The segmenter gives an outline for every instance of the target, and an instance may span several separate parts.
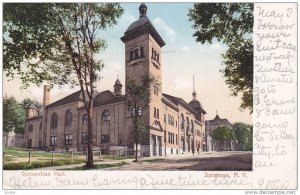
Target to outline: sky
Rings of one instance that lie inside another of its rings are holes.
[[[196,31],[192,28],[192,22],[188,21],[187,11],[194,5],[191,3],[147,3],[147,15],[166,44],[162,49],[161,60],[162,58],[162,88],[163,92],[174,96],[180,97],[187,102],[192,101],[193,83],[193,74],[195,78],[195,89],[197,94],[197,98],[201,103],[207,113],[205,117],[207,121],[214,118],[217,110],[220,118],[226,118],[231,122],[239,122],[252,123],[252,116],[248,110],[241,111],[239,108],[241,103],[241,96],[236,97],[230,96],[230,91],[220,71],[222,68],[222,58],[221,54],[225,52],[227,47],[221,43],[215,42],[212,44],[198,44],[192,34]],[[118,24],[111,28],[99,33],[99,37],[107,41],[107,46],[106,50],[96,56],[104,60],[104,68],[101,74],[103,78],[97,85],[97,91],[109,90],[113,90],[113,84],[118,77],[124,86],[125,80],[125,49],[124,45],[120,39],[130,24],[139,18],[139,13],[138,8],[141,3],[120,3],[124,9],[124,13],[118,21]],[[28,98],[42,102],[43,87],[30,86],[28,89],[21,89],[21,83],[19,79],[9,80],[3,75],[3,95],[9,96],[13,96],[19,101]],[[55,88],[51,90],[51,103],[78,90],[80,88],[70,89],[70,86],[65,86],[61,89]]]

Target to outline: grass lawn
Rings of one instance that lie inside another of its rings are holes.
[[[121,162],[121,163],[104,164],[98,164],[94,165],[94,167],[90,169],[88,169],[85,165],[83,166],[73,168],[67,169],[58,169],[61,170],[90,170],[110,168],[114,167],[118,167],[129,164],[125,162]]]
[[[5,147],[3,151],[5,153],[3,169],[6,170],[15,170],[32,169],[44,167],[59,166],[63,165],[76,164],[84,163],[86,160],[86,154],[82,153],[74,153],[72,161],[71,156],[71,152],[57,153],[54,152],[54,162],[52,165],[52,153],[43,151],[21,148]],[[122,160],[130,158],[126,156],[116,156],[114,159],[114,155],[103,155],[99,158],[97,154],[94,154],[94,162],[99,162],[107,160]],[[96,169],[107,168],[106,166],[123,166],[121,165],[116,165],[112,163],[112,165],[102,165],[99,167],[94,168]],[[31,152],[31,165],[28,164],[29,158],[29,152]]]

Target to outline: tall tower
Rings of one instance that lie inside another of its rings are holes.
[[[148,107],[142,111],[142,114],[144,121],[149,129],[149,143],[144,142],[144,145],[158,145],[162,137],[162,130],[158,128],[162,119],[163,122],[163,108],[161,100],[162,98],[162,73],[161,64],[162,60],[161,49],[165,44],[165,43],[152,24],[147,16],[147,7],[143,2],[139,7],[139,11],[140,15],[139,19],[131,24],[126,31],[121,39],[125,45],[125,78],[126,84],[129,79],[139,82],[141,81],[143,75],[150,76],[154,77],[157,81],[157,85],[152,86],[151,93],[151,100]],[[149,155],[153,154],[153,146]],[[125,83],[125,94],[127,90]]]

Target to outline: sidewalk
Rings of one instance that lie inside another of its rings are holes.
[[[230,156],[234,154],[244,154],[248,152],[241,151],[243,152],[237,151],[226,151],[220,152],[212,151],[210,152],[202,152],[199,154],[177,154],[165,156],[156,156],[139,158],[139,159],[141,163],[144,161],[156,159],[163,159],[167,161],[170,160],[190,159],[196,159],[200,158],[202,159],[214,157],[223,157]],[[76,164],[66,165],[60,166],[46,167],[35,169],[33,170],[53,170],[70,169],[83,166],[86,164],[84,163],[79,163],[81,164]],[[94,162],[95,165],[106,164],[112,164],[125,162],[129,164],[132,164],[135,159],[134,158],[132,159],[127,159],[117,160],[109,159],[105,159],[105,161],[98,162]],[[109,169],[117,169],[116,167],[114,168],[106,168]],[[129,165],[125,165],[123,166],[127,166]]]

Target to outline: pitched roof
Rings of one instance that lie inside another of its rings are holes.
[[[73,93],[55,102],[48,105],[47,108],[50,108],[62,105],[69,103],[75,102],[77,101],[81,101],[83,100],[83,96],[81,92],[81,90],[78,91]],[[86,91],[85,92],[86,94]]]
[[[111,103],[119,101],[121,101],[125,100],[125,95],[118,95],[108,90],[104,91],[103,91],[97,95],[96,96],[94,99],[94,103],[93,106],[103,105],[104,104]]]
[[[93,106],[96,106],[101,105],[105,103],[109,103],[124,100],[126,96],[122,95],[118,95],[108,90],[101,92],[95,96]],[[53,103],[48,105],[47,108],[50,108],[78,101],[83,101],[83,96],[81,92],[81,90],[78,91],[73,93]],[[86,94],[86,91],[85,92]]]
[[[205,121],[205,125],[210,125],[208,126],[215,125],[231,125],[231,123],[225,118],[226,119],[222,119],[218,116],[220,115],[216,115],[216,116],[213,120],[209,120]]]
[[[180,98],[173,96],[163,93],[163,96],[171,101],[175,104],[177,105],[179,104],[188,110],[192,113],[193,113],[196,119],[199,120],[200,120],[199,115],[197,113],[197,111],[196,111],[190,106],[181,98]]]

